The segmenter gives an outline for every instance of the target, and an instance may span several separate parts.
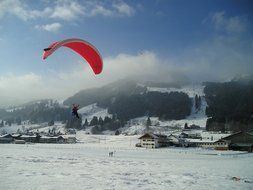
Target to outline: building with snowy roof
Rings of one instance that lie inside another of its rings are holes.
[[[151,133],[146,133],[140,137],[139,136],[140,142],[141,147],[148,148],[155,148],[164,147],[169,145],[169,143],[168,139],[166,135],[155,134]]]
[[[11,134],[6,134],[1,136],[0,137],[0,143],[9,143],[13,142],[13,138]]]
[[[229,143],[229,149],[234,150],[246,151],[251,152],[253,151],[253,132],[246,132],[240,131],[242,132],[235,133],[224,138],[222,139]]]

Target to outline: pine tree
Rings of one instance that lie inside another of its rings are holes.
[[[115,133],[115,135],[119,135],[120,134],[119,130],[116,130]]]
[[[98,125],[98,120],[97,116],[94,116],[90,122],[90,126]]]
[[[3,127],[4,125],[3,119],[0,124],[0,127]]]
[[[101,116],[100,115],[98,122],[98,124],[102,126],[104,122]]]
[[[117,120],[117,114],[113,114],[112,119],[113,121]]]
[[[88,126],[89,124],[87,119],[85,119],[85,122],[83,126]]]
[[[54,124],[54,120],[52,120],[48,122],[48,126],[53,126]]]
[[[72,117],[71,119],[67,121],[66,128],[70,128],[81,129],[82,127],[82,119],[81,118],[79,119],[75,117]]]
[[[106,124],[106,123],[110,123],[112,119],[110,117],[106,116],[105,117],[103,123]]]

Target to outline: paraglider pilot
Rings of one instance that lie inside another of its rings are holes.
[[[72,115],[75,116],[77,116],[75,117],[79,119],[80,118],[77,111],[78,111],[79,107],[79,105],[77,105],[73,104],[72,107]]]

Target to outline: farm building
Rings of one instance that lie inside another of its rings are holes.
[[[229,149],[234,150],[246,151],[251,152],[253,151],[253,132],[239,132],[228,136],[222,139],[229,143]]]
[[[42,136],[41,138],[40,136],[39,143],[66,143],[66,139],[61,136],[47,137],[49,136]]]
[[[168,136],[168,141],[170,146],[180,146],[180,140],[178,136],[172,134]]]
[[[22,135],[18,138],[16,139],[19,140],[24,140],[25,142],[38,143],[41,136],[39,135]]]
[[[8,143],[23,144],[27,142],[34,143],[76,143],[76,137],[72,136],[52,136],[54,137],[48,136],[41,136],[38,134],[34,135],[30,135],[12,134],[8,134],[0,136],[0,143]]]
[[[228,150],[229,144],[227,141],[221,140],[217,140],[219,141],[213,141],[205,142],[207,141],[197,142],[196,145],[197,147],[208,148],[212,148],[216,150]]]
[[[164,147],[169,145],[169,143],[168,139],[166,135],[155,134],[151,133],[147,133],[142,136],[140,138],[139,136],[140,142],[141,147],[148,148],[155,148]]]
[[[14,139],[19,139],[21,136],[21,134],[17,134],[13,133],[12,136]]]
[[[11,134],[6,134],[1,136],[0,137],[0,143],[9,143],[13,142],[13,138]]]
[[[181,139],[180,144],[185,147],[199,147],[218,150],[228,150],[229,144],[228,142],[220,139],[221,140],[215,140],[199,139]]]

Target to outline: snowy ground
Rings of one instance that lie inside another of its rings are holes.
[[[140,148],[135,148],[134,144],[138,141],[137,136],[100,136],[86,135],[79,133],[80,144],[28,144],[24,145],[10,144],[0,144],[0,148],[1,152],[0,157],[0,189],[34,189],[38,190],[53,189],[127,189],[192,189],[196,190],[209,189],[252,189],[253,185],[253,154],[226,151],[222,152],[209,150],[172,148],[156,149],[153,150]],[[108,157],[108,151],[116,151],[114,157]],[[241,177],[241,181],[235,181],[230,178],[235,177]]]

